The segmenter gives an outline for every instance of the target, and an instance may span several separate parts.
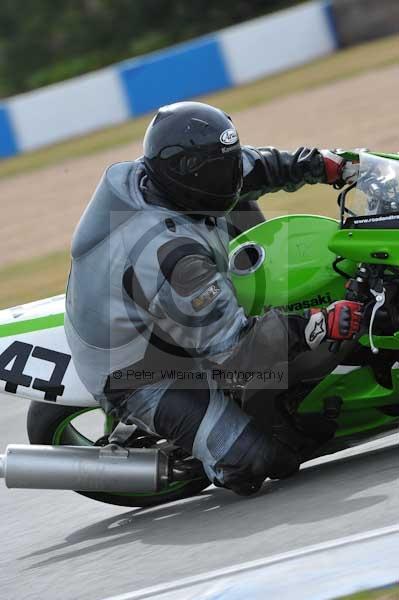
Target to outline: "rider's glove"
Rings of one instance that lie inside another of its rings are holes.
[[[363,307],[362,303],[351,301],[343,300],[334,303],[325,309],[310,309],[307,313],[308,322],[305,328],[305,336],[306,342],[310,349],[314,349],[325,339],[340,341],[351,339],[360,331]]]
[[[354,183],[357,179],[359,168],[359,164],[354,162],[348,161],[331,150],[321,150],[320,153],[323,157],[326,179],[326,183],[336,185],[336,187],[341,187],[347,184]]]

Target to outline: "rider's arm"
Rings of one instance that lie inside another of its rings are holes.
[[[313,184],[326,181],[326,177],[323,156],[317,149],[300,148],[293,153],[278,150],[274,148],[255,148],[248,146],[242,146],[243,158],[243,187],[241,193],[240,200],[228,216],[229,230],[231,237],[235,237],[243,231],[252,227],[264,221],[264,217],[257,202],[260,197],[267,193],[283,190],[291,192],[297,190],[306,183]]]
[[[255,199],[263,194],[283,190],[290,192],[296,191],[305,184],[327,183],[325,163],[322,153],[315,148],[310,149],[303,147],[298,148],[295,152],[280,151],[272,147],[256,148],[243,146],[243,155],[244,181],[241,195],[243,200]]]
[[[328,150],[320,150],[301,147],[294,152],[280,151],[271,147],[256,148],[248,146],[243,146],[243,185],[239,202],[228,216],[228,220],[231,231],[231,236],[234,237],[243,231],[264,221],[263,215],[257,204],[257,200],[266,193],[282,191],[293,192],[306,184],[322,183],[343,185],[345,183],[351,183],[356,175],[356,168],[351,164],[348,170],[345,161],[338,153]]]
[[[233,286],[226,273],[221,273],[211,256],[204,252],[204,247],[198,243],[198,251],[180,258],[175,250],[176,262],[170,257],[164,259],[163,273],[166,279],[149,307],[159,327],[175,340],[177,346],[185,348],[192,355],[220,365],[231,360],[242,369],[263,369],[278,362],[293,358],[299,353],[309,348],[304,335],[308,320],[300,316],[294,315],[286,316],[276,310],[268,311],[264,316],[248,318],[238,303]]]
[[[165,279],[149,308],[160,329],[164,331],[175,341],[177,346],[184,348],[192,355],[213,364],[231,369],[263,371],[281,362],[290,361],[304,351],[315,348],[325,339],[349,339],[358,331],[360,320],[359,305],[345,301],[339,302],[325,310],[315,310],[304,316],[293,314],[287,315],[273,309],[258,317],[247,317],[238,303],[233,286],[226,273],[222,273],[204,247],[198,243],[198,252],[194,249],[195,241],[191,244],[192,254],[179,253],[174,246],[173,255],[167,253],[162,259],[161,269]]]

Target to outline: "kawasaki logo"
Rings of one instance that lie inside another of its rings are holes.
[[[276,306],[275,308],[285,312],[299,311],[305,309],[318,306],[332,304],[332,300],[330,292],[328,292],[322,295],[320,294],[316,297],[303,301],[285,305]]]

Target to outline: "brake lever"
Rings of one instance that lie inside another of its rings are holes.
[[[373,326],[376,315],[378,311],[385,303],[386,299],[385,288],[382,288],[382,291],[377,292],[376,290],[370,288],[370,293],[375,297],[375,303],[373,307],[370,319],[368,332],[370,347],[373,354],[379,354],[379,349],[374,345],[373,338]]]

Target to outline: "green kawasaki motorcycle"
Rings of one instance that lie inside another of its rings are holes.
[[[291,364],[288,389],[274,391],[274,401],[280,402],[291,415],[322,415],[335,422],[337,428],[334,438],[320,449],[319,454],[330,454],[396,430],[399,423],[399,155],[356,151],[341,153],[347,158],[360,163],[358,181],[338,193],[339,220],[314,215],[296,215],[274,218],[245,232],[232,242],[230,256],[231,277],[240,302],[248,314],[257,315],[272,306],[286,312],[302,312],[306,308],[326,306],[339,299],[358,300],[366,304],[366,326],[357,339],[334,345],[324,344],[316,351],[302,354]],[[74,490],[96,500],[124,506],[145,506],[158,504],[194,495],[209,485],[199,463],[167,440],[107,418],[82,385],[73,366],[63,327],[64,297],[60,296],[0,311],[0,393],[30,400],[27,424],[30,445],[10,445],[0,459],[0,474],[8,487]],[[246,409],[245,394],[236,397]],[[265,392],[264,401],[266,408],[269,396]]]

